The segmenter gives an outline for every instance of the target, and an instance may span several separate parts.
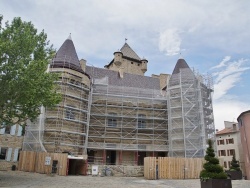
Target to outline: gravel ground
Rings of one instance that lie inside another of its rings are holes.
[[[148,188],[200,188],[200,182],[198,179],[184,180],[146,180],[142,177],[138,178],[139,177],[115,177],[83,176],[54,176],[42,174],[26,172],[16,171],[0,171],[0,187],[16,187],[20,188],[29,187],[40,187],[48,188],[46,187],[60,188],[75,188],[79,187],[84,188],[141,188],[139,187]],[[233,188],[250,188],[250,180],[233,180],[232,182]]]

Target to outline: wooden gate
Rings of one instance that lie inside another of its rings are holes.
[[[148,157],[144,158],[144,177],[147,179],[197,179],[199,178],[200,171],[203,169],[204,158],[181,158],[163,157],[159,157],[158,159],[155,157]]]

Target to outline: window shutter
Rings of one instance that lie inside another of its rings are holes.
[[[17,161],[19,148],[15,148],[14,152],[13,161],[16,162]]]
[[[21,125],[18,126],[18,131],[17,136],[22,136],[22,129],[23,129]]]
[[[0,134],[4,134],[5,132],[5,128],[1,128],[3,129],[0,129]]]
[[[12,125],[14,126],[11,126],[10,135],[15,135],[16,127],[16,125]]]
[[[10,161],[11,160],[12,148],[8,148],[7,154],[6,161]]]

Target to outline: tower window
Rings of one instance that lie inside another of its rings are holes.
[[[117,125],[117,119],[114,117],[109,117],[108,120],[108,127],[116,127]],[[116,114],[114,113],[110,113],[110,116],[116,116]]]
[[[68,107],[67,106],[65,113],[65,118],[68,119],[75,119],[75,115],[74,110]]]
[[[139,114],[138,117],[138,123],[137,121],[138,125],[138,128],[146,128],[146,122],[145,117],[146,119],[146,115],[142,114]]]

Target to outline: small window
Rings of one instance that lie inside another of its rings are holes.
[[[10,134],[11,126],[6,126],[5,129],[5,134]]]
[[[139,62],[137,65],[140,66]]]
[[[232,138],[230,139],[226,139],[226,143],[229,144],[234,144],[234,139]]]
[[[227,163],[228,162],[224,161],[224,168],[227,168]]]
[[[219,150],[219,156],[226,156],[226,151],[224,150]]]
[[[130,63],[133,64],[133,62]]]
[[[233,149],[229,150],[227,150],[227,152],[228,156],[232,156],[235,155],[235,150]]]
[[[217,140],[217,144],[220,145],[224,145],[224,139],[220,140]]]
[[[115,117],[117,114],[113,113],[108,114],[111,116],[113,116],[113,117],[109,117],[108,120],[108,126],[111,127],[116,127],[117,125],[117,119]]]
[[[6,159],[7,149],[8,148],[1,148],[0,155],[0,160],[5,160]]]
[[[138,117],[138,128],[146,128],[146,119],[145,121],[146,115],[143,114],[139,114]]]
[[[65,117],[67,119],[75,119],[75,117],[74,110],[70,108],[67,108],[66,106]]]

